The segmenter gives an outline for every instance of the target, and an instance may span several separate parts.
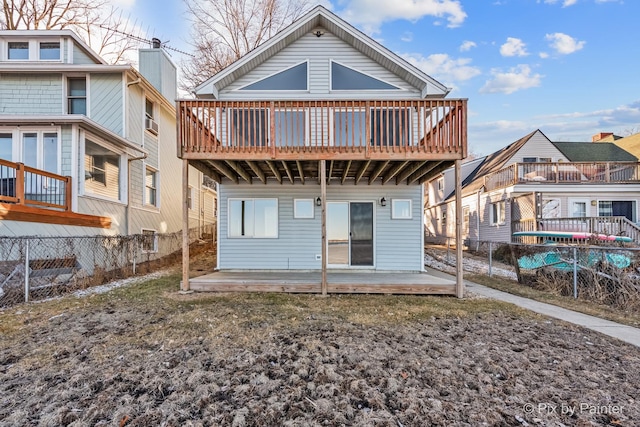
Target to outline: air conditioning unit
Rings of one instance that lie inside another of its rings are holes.
[[[147,118],[145,120],[145,129],[156,135],[158,134],[158,125],[153,119]]]

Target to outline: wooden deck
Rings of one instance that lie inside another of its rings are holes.
[[[327,272],[328,293],[412,294],[425,294],[456,295],[455,281],[426,273],[368,272]],[[216,272],[211,274],[189,279],[190,289],[201,292],[278,292],[301,293],[321,293],[321,272]]]

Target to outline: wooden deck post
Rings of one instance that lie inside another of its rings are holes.
[[[321,160],[319,165],[320,169],[321,193],[321,220],[322,248],[321,252],[322,264],[322,272],[321,289],[323,297],[327,295],[327,244],[326,221],[326,203],[327,205],[326,196],[326,160]]]
[[[188,167],[189,169],[189,161],[183,158],[182,167],[182,280],[181,291],[190,291],[189,276],[189,208],[188,204],[189,192],[188,182],[189,178]]]
[[[462,205],[461,172],[461,160],[457,159],[455,162],[455,210],[456,228],[455,232],[456,248],[456,296],[459,298],[463,298],[464,294],[463,269],[462,231]]]

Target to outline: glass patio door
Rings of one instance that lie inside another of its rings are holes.
[[[373,225],[373,202],[327,202],[327,209],[327,262],[330,267],[347,267],[351,266],[370,267],[374,266]]]

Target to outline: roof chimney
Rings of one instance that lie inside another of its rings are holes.
[[[161,48],[161,43],[160,39],[156,38],[152,38],[152,48],[157,49]]]
[[[596,142],[601,141],[606,138],[614,135],[613,134],[612,132],[601,132],[592,136],[592,142]]]

